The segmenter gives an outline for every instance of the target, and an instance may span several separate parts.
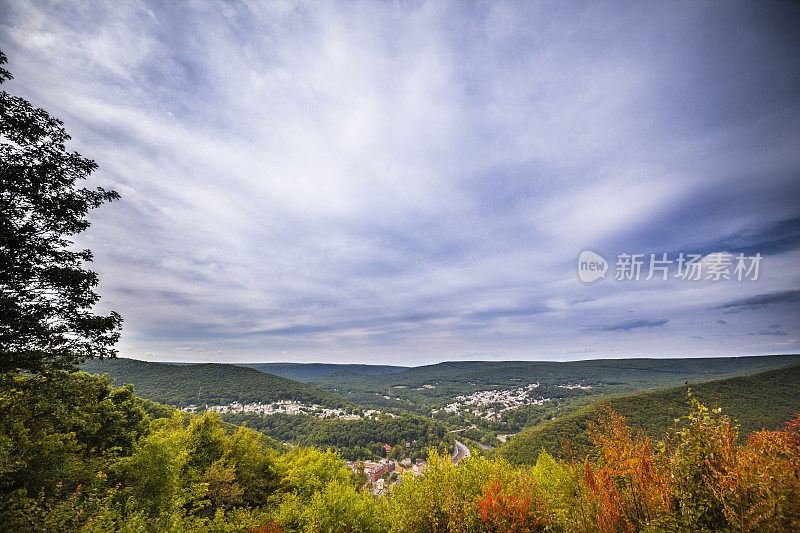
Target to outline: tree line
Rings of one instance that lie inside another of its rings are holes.
[[[435,448],[445,454],[452,449],[454,438],[443,424],[429,419],[408,414],[393,417],[385,414],[372,418],[353,420],[323,419],[311,416],[278,414],[274,415],[226,414],[222,419],[237,425],[244,424],[282,442],[289,442],[301,446],[312,446],[321,449],[331,448],[347,460],[362,460],[379,459],[383,457],[421,459],[427,458],[430,448]],[[383,447],[388,444],[393,450],[388,453]]]

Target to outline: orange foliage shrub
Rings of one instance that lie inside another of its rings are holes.
[[[600,416],[597,424],[591,426],[591,436],[598,457],[593,469],[587,456],[584,466],[585,479],[589,489],[589,499],[595,514],[597,527],[601,531],[637,531],[649,524],[652,519],[667,508],[667,490],[663,475],[654,459],[652,442],[647,437],[634,434],[622,416],[608,409]]]
[[[491,483],[478,503],[480,517],[490,532],[527,533],[544,531],[548,521],[547,517],[548,513],[539,494],[538,488],[529,475],[521,474],[505,484],[501,479],[496,479]]]

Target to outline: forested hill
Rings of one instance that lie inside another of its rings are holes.
[[[449,455],[455,438],[442,422],[423,417],[407,414],[396,417],[382,416],[359,420],[322,419],[317,417],[280,414],[265,416],[249,414],[224,414],[223,420],[237,426],[244,425],[276,440],[301,446],[314,447],[320,450],[330,449],[340,454],[344,459],[351,460],[378,459],[387,453],[381,448],[387,444],[393,447],[392,457],[398,459],[405,457],[413,459],[428,457],[429,448],[436,448],[440,453]]]
[[[688,414],[690,410],[687,398],[687,386],[682,386],[665,390],[615,398],[598,402],[564,417],[526,431],[512,438],[509,443],[500,449],[501,455],[515,463],[534,463],[542,448],[551,453],[559,453],[564,443],[568,442],[582,449],[589,444],[588,425],[597,421],[599,415],[608,407],[625,417],[629,425],[652,436],[663,436],[664,429],[673,426],[676,418]],[[763,429],[780,429],[796,413],[800,413],[800,364],[762,373],[690,385],[693,396],[710,407],[721,407],[724,413],[739,422],[742,436]]]
[[[800,355],[774,355],[766,356],[664,359],[644,358],[587,360],[563,362],[541,361],[454,361],[410,368],[397,372],[375,376],[357,376],[351,373],[320,376],[309,381],[322,386],[336,386],[362,384],[370,387],[403,385],[412,387],[439,382],[449,386],[472,385],[476,387],[513,385],[522,380],[531,380],[552,384],[574,382],[632,389],[673,387],[687,380],[699,382],[750,374],[800,363]],[[344,378],[340,384],[336,378]]]
[[[394,373],[408,369],[410,367],[387,365],[349,364],[315,363],[240,363],[239,366],[254,368],[261,371],[295,380],[307,382],[344,371],[352,375],[367,376],[373,376]]]
[[[148,362],[124,358],[100,360],[90,360],[83,363],[80,368],[88,373],[101,374],[106,373],[117,381],[113,384],[119,387],[133,383],[137,396],[161,403],[181,407],[192,404],[199,405],[226,405],[235,401],[245,403],[293,400],[309,404],[318,404],[330,407],[338,407],[348,405],[343,399],[333,393],[308,384],[237,365],[216,363],[181,365]]]
[[[800,354],[763,356],[665,359],[643,358],[571,361],[567,362],[539,361],[454,361],[411,368],[397,372],[369,376],[349,371],[341,371],[309,378],[307,382],[332,391],[366,406],[382,409],[396,406],[426,414],[449,403],[454,396],[469,394],[482,390],[512,388],[538,382],[543,386],[538,390],[545,395],[571,398],[569,407],[582,407],[602,398],[671,388],[688,382],[703,382],[740,376],[800,364]],[[560,385],[581,384],[592,389],[564,389]]]

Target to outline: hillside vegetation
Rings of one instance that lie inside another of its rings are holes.
[[[517,387],[536,382],[541,384],[540,392],[545,395],[557,394],[568,401],[570,407],[582,406],[601,398],[678,386],[686,382],[702,382],[750,374],[793,365],[800,364],[800,355],[781,355],[719,358],[649,359],[592,360],[563,362],[519,361],[467,361],[449,362],[410,368],[402,371],[379,375],[365,375],[354,372],[336,372],[309,378],[309,382],[344,396],[352,394],[364,405],[376,406],[389,396],[396,405],[430,415],[430,409],[448,403],[453,396],[473,393],[480,390]],[[558,389],[559,385],[578,383],[591,386],[588,390]]]
[[[90,360],[80,365],[83,371],[94,374],[107,374],[115,380],[115,386],[134,385],[138,396],[161,403],[181,407],[192,404],[199,405],[226,405],[235,401],[242,403],[269,402],[284,400],[293,400],[309,404],[318,404],[331,407],[346,406],[347,402],[330,392],[308,384],[236,365],[211,363],[205,364],[180,365],[147,362],[131,359],[118,358],[107,360]]]
[[[552,454],[568,452],[572,446],[584,451],[591,444],[590,425],[605,411],[610,409],[624,416],[631,427],[651,436],[661,435],[664,429],[673,425],[675,419],[688,413],[687,386],[681,386],[665,390],[615,398],[595,403],[571,414],[528,430],[512,438],[509,443],[500,449],[502,456],[515,463],[534,463],[543,448]],[[742,435],[763,429],[777,429],[794,414],[800,412],[800,364],[790,367],[744,376],[690,385],[693,396],[711,406],[724,406],[724,412],[740,422]]]
[[[322,378],[341,371],[349,372],[356,376],[370,376],[388,374],[405,370],[409,367],[402,366],[384,365],[352,364],[312,363],[290,363],[238,363],[238,366],[253,368],[265,372],[295,380],[307,382]]]
[[[504,460],[473,456],[456,464],[432,449],[425,474],[417,478],[406,472],[387,498],[376,498],[365,486],[365,474],[351,472],[336,453],[308,448],[272,448],[257,432],[244,426],[228,432],[214,413],[197,416],[173,411],[171,417],[151,419],[130,387],[113,390],[104,377],[56,372],[45,378],[16,375],[0,393],[0,531],[53,532],[57,531],[162,533],[167,532],[329,533],[336,532],[395,533],[429,532],[484,533],[667,531],[798,531],[800,523],[800,418],[793,419],[782,431],[758,432],[742,444],[730,419],[696,402],[674,430],[664,429],[658,442],[634,433],[621,417],[611,414],[600,419],[593,435],[591,453],[573,460],[558,460],[543,452],[533,466],[514,466]]]
[[[396,417],[384,415],[376,418],[359,420],[343,420],[281,414],[266,416],[246,414],[226,414],[222,419],[236,425],[245,425],[279,441],[321,449],[331,449],[347,460],[376,460],[388,455],[397,459],[407,457],[414,459],[427,457],[431,447],[446,455],[452,449],[454,437],[441,422],[427,418],[408,414]],[[389,455],[381,448],[388,443],[393,449]]]

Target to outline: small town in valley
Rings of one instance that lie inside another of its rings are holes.
[[[202,407],[193,404],[182,408],[181,411],[189,413],[212,412],[220,414],[239,413],[269,415],[281,414],[292,415],[307,415],[330,419],[355,420],[367,419],[384,415],[392,417],[397,417],[392,413],[386,413],[378,410],[344,409],[330,409],[317,404],[308,405],[295,401],[286,400],[277,402],[242,404],[238,402],[233,402],[227,405],[206,405]]]
[[[500,421],[501,413],[528,405],[541,405],[552,400],[551,398],[537,397],[531,393],[541,385],[537,382],[519,388],[504,390],[487,390],[479,391],[469,395],[453,397],[454,402],[447,405],[441,409],[432,410],[433,414],[442,411],[452,414],[468,414],[492,421]]]

